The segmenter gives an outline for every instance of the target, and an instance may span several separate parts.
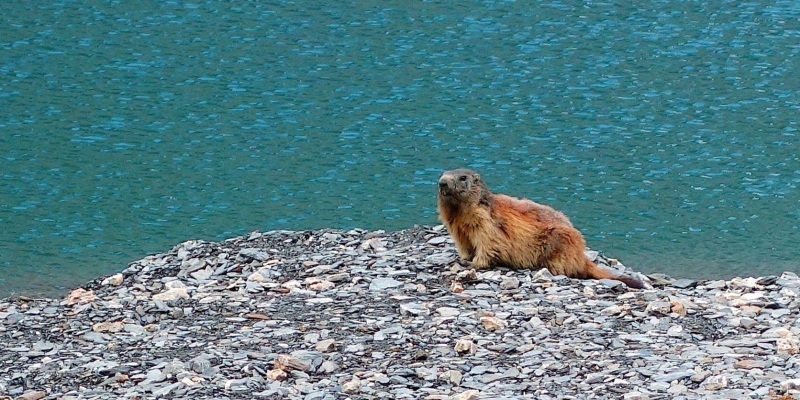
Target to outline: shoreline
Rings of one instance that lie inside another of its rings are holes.
[[[0,299],[0,377],[0,398],[185,398],[394,399],[562,398],[568,396],[595,398],[775,398],[786,393],[796,396],[800,387],[800,327],[797,317],[800,306],[800,278],[788,271],[779,276],[700,281],[651,275],[655,289],[630,290],[618,281],[574,280],[540,271],[498,269],[472,273],[459,265],[451,240],[440,225],[395,231],[337,230],[255,232],[220,242],[186,241],[165,252],[135,261],[120,273],[91,280],[62,299],[16,296]],[[589,251],[599,264],[619,270],[626,268],[610,259]]]

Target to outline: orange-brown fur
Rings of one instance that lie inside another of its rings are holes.
[[[642,283],[630,277],[614,275],[596,265],[585,256],[585,239],[564,214],[550,207],[528,200],[492,193],[476,172],[466,169],[446,171],[439,180],[438,210],[440,218],[454,240],[459,255],[464,259],[472,262],[474,268],[483,269],[493,266],[503,266],[519,269],[535,269],[546,268],[555,275],[563,275],[574,278],[615,279],[623,282],[631,287],[642,288]]]

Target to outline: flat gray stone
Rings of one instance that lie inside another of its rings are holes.
[[[659,382],[670,382],[676,380],[680,380],[691,377],[691,376],[695,375],[695,371],[691,370],[685,371],[680,371],[662,374],[654,375],[650,378],[654,381]]]
[[[247,248],[239,250],[239,255],[251,258],[260,261],[265,261],[270,259],[271,255],[267,252],[260,249],[254,248]]]
[[[670,286],[676,287],[681,289],[685,289],[689,288],[694,287],[697,285],[697,281],[689,279],[685,279],[681,278],[683,279],[678,279],[670,283]]]
[[[394,288],[404,285],[404,283],[391,278],[375,278],[370,282],[369,289],[372,291],[376,291]]]

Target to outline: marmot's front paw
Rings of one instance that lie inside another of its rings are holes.
[[[485,257],[476,257],[472,260],[471,265],[471,267],[477,270],[486,269],[489,267],[489,262],[487,258]]]
[[[457,262],[459,265],[465,268],[472,268],[472,261],[463,258],[459,258]]]

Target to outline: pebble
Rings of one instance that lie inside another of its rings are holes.
[[[359,378],[354,376],[351,380],[342,384],[342,392],[348,394],[354,394],[359,392],[361,388],[362,383]]]
[[[477,348],[476,344],[472,341],[467,339],[458,339],[455,344],[454,350],[458,353],[468,353],[473,354],[477,352]]]
[[[672,325],[667,331],[667,335],[669,336],[678,337],[683,336],[684,333],[683,328],[681,325]]]
[[[126,270],[87,283],[59,299],[7,298],[0,302],[0,398],[34,399],[187,398],[202,400],[218,398],[270,398],[332,400],[339,398],[443,400],[541,398],[651,399],[766,398],[774,394],[797,394],[800,389],[800,331],[795,320],[800,307],[800,278],[790,271],[775,277],[698,281],[655,275],[648,277],[659,289],[631,290],[616,281],[574,280],[542,270],[473,270],[461,264],[446,231],[440,225],[393,232],[359,230],[285,231],[257,232],[219,242],[187,241],[162,254],[149,255],[130,264]],[[591,249],[588,254],[604,268],[636,273]]]
[[[707,378],[702,382],[700,386],[707,390],[718,390],[724,388],[728,386],[728,382],[727,378],[723,375],[714,375],[716,376],[711,376]]]
[[[333,351],[335,348],[335,339],[325,339],[316,343],[315,348],[318,351],[323,353],[327,353]]]
[[[400,305],[400,309],[402,314],[409,314],[426,316],[430,314],[430,310],[423,305],[419,303],[406,303]]]
[[[322,363],[317,371],[320,373],[325,374],[329,374],[333,373],[339,369],[339,365],[335,362],[333,361],[327,360],[323,362]]]
[[[282,381],[287,380],[288,376],[287,372],[286,372],[281,369],[273,369],[268,371],[267,370],[266,377],[267,379],[273,381]]]
[[[448,370],[439,377],[441,379],[455,386],[459,386],[462,382],[463,376],[462,372],[455,370]]]
[[[488,331],[495,331],[504,329],[508,324],[507,322],[493,316],[485,316],[480,318],[480,321],[483,327]]]
[[[500,288],[506,290],[510,290],[517,289],[519,286],[519,281],[516,277],[511,276],[511,277],[504,277],[500,284]]]

